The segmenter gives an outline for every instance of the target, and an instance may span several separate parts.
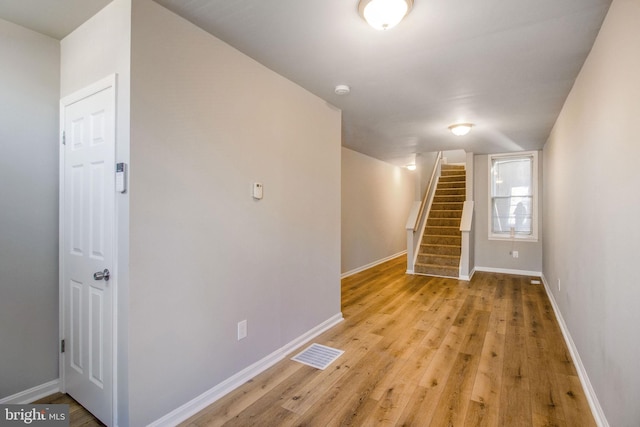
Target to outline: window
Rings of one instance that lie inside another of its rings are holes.
[[[538,174],[537,157],[538,153],[534,151],[521,153],[492,155],[488,155],[489,165],[489,239],[497,240],[502,239],[510,239],[538,241],[537,209],[537,198]]]

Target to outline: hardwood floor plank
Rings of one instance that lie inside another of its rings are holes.
[[[186,423],[192,426],[204,426],[221,425],[235,416],[264,396],[277,386],[303,368],[301,364],[288,363],[276,368],[275,366],[270,368],[259,376],[251,380],[243,387],[236,389],[220,400],[211,405],[211,411],[204,411],[197,414],[190,418]]]
[[[591,427],[596,426],[595,421],[590,410],[578,376],[557,373],[556,376],[560,391],[560,399],[565,415],[567,426],[576,427]]]
[[[494,331],[502,335],[506,334],[508,303],[506,296],[506,285],[503,278],[496,278],[492,280],[495,288],[493,296],[493,302],[489,325],[489,330]]]
[[[345,350],[344,354],[323,372],[285,359],[182,424],[196,426],[445,426],[591,426],[595,425],[560,330],[543,287],[529,284],[531,278],[493,273],[476,273],[471,282],[405,274],[406,261],[403,257],[346,278],[342,282],[344,321],[313,341]]]
[[[470,399],[478,405],[471,405],[465,420],[465,425],[492,426],[497,425],[500,405],[503,366],[503,362],[505,355],[505,336],[494,331],[489,330],[485,335],[484,341],[474,385]]]
[[[527,362],[526,346],[525,341],[525,333],[522,328],[515,326],[510,326],[507,330],[507,334],[505,338],[505,358],[503,364],[503,372],[500,407],[499,424],[507,426],[530,426],[532,422],[531,413],[529,377]]]
[[[451,372],[441,395],[432,420],[429,426],[459,426],[463,425],[464,420],[470,400],[471,393],[478,363],[477,357],[462,352],[458,354],[452,367]]]
[[[350,369],[376,345],[382,338],[380,335],[368,334],[361,338],[355,338],[352,345],[340,347],[346,351],[336,362],[324,371],[319,373],[313,378],[296,389],[296,394],[282,404],[284,408],[296,413],[302,415],[321,399],[325,390],[331,388],[348,373]]]
[[[70,427],[104,427],[104,424],[84,408],[69,395],[62,393],[56,393],[54,394],[38,400],[32,403],[39,404],[64,404],[69,405],[69,423]]]

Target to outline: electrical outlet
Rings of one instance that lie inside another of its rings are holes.
[[[243,320],[237,323],[237,339],[240,340],[246,338],[247,334],[247,320]]]
[[[557,281],[558,287],[558,291],[562,290],[561,289],[561,281],[559,277]]]
[[[518,258],[519,256],[519,252],[517,251],[512,251],[512,257],[514,258]]]

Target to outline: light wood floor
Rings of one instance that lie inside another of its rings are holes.
[[[39,404],[65,404],[69,405],[69,413],[70,427],[104,427],[104,424],[102,423],[76,401],[67,394],[60,393],[56,393],[32,403]]]
[[[477,272],[470,283],[457,280],[404,275],[406,258],[402,257],[342,280],[342,308],[345,321],[312,341],[344,350],[344,354],[326,370],[322,371],[285,359],[185,422],[185,426],[459,426],[596,426],[543,285],[532,285],[528,277]]]

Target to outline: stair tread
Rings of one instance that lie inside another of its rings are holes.
[[[457,266],[449,266],[434,264],[425,264],[417,262],[416,262],[415,266],[419,266],[428,268],[441,269],[450,270],[454,270],[456,271],[460,268]]]
[[[437,254],[418,254],[420,255],[432,257],[437,257],[454,259],[455,258],[459,259],[460,257],[460,255],[455,255]]]

